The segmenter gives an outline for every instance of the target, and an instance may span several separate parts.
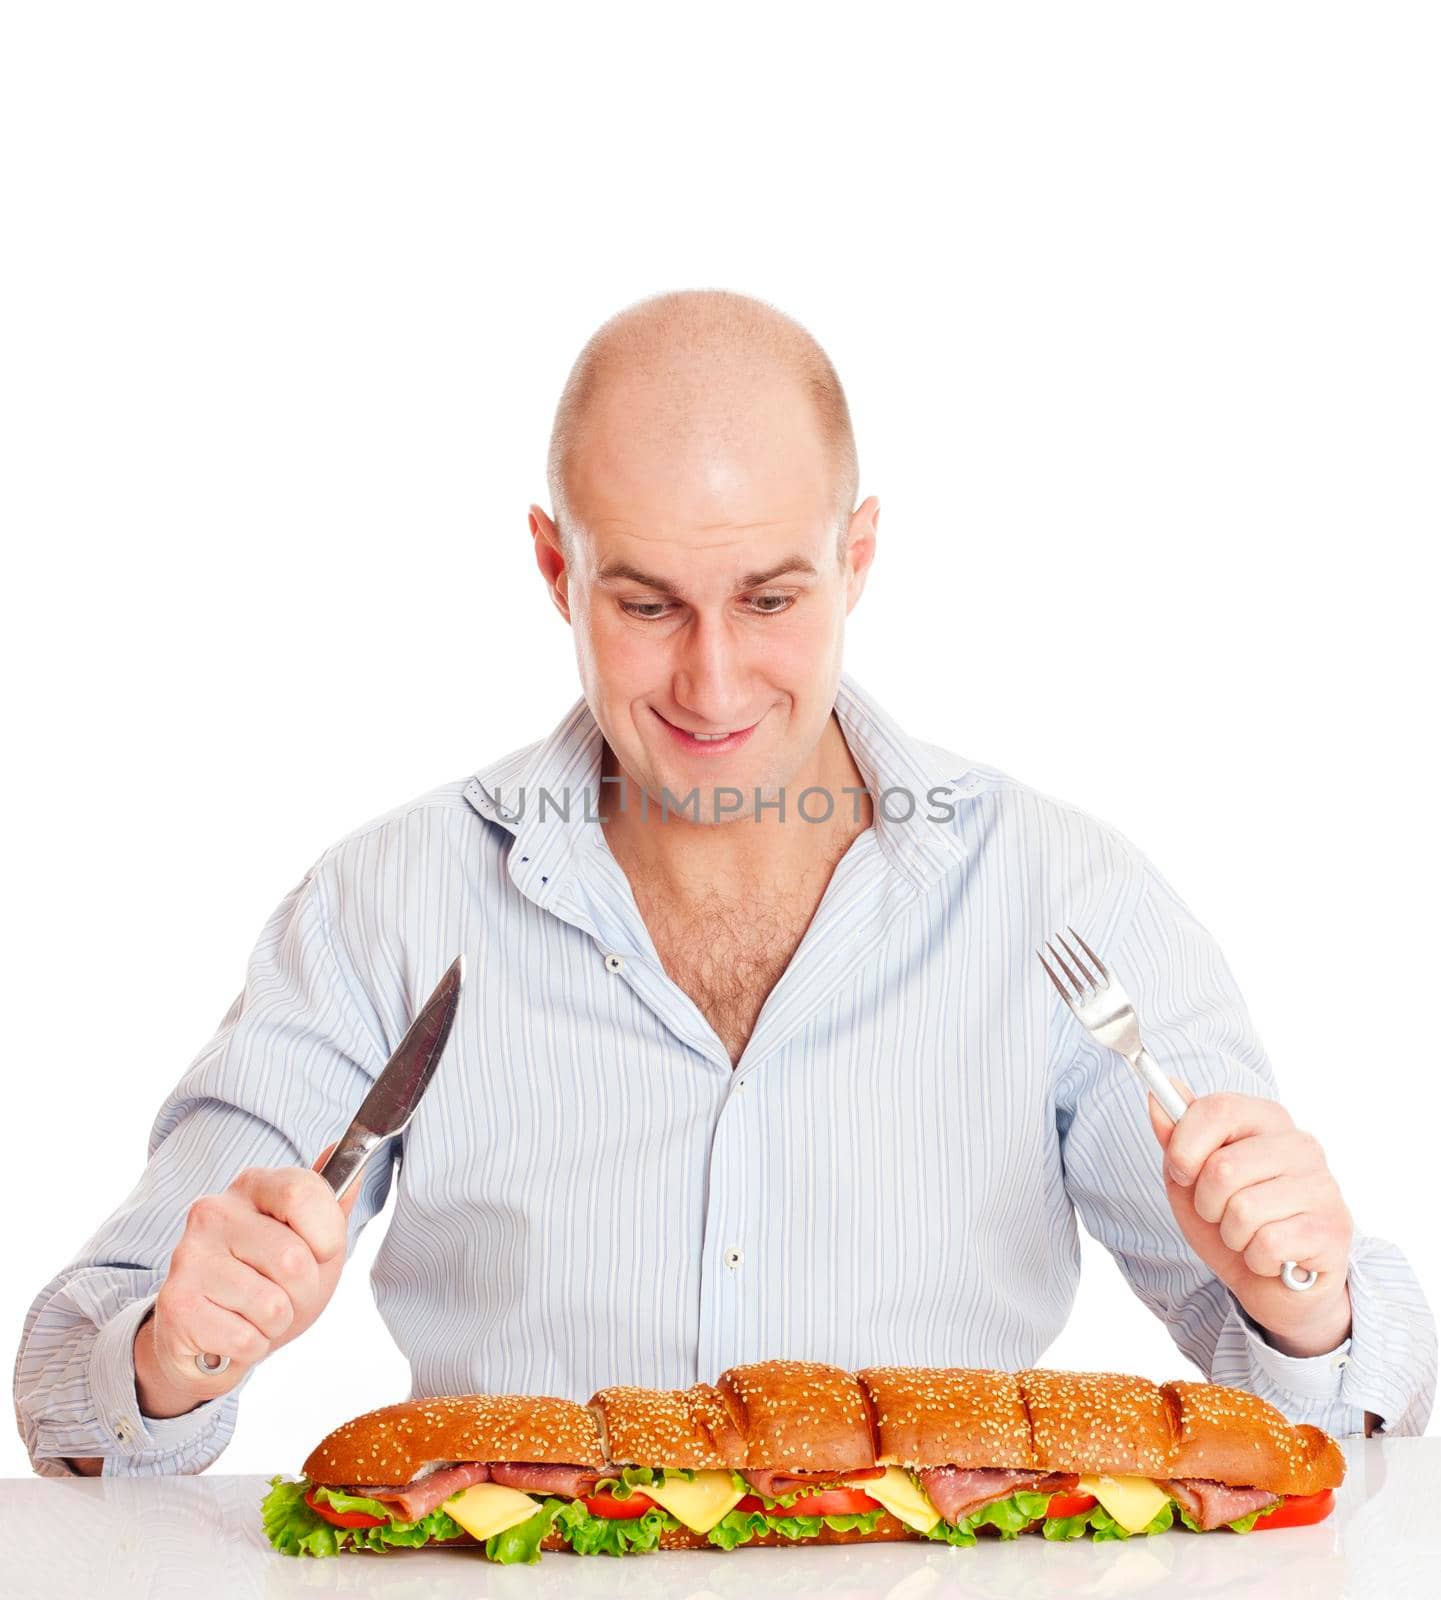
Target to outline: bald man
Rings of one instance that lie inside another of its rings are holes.
[[[602,734],[600,814],[607,844],[624,871],[665,972],[696,1002],[736,1064],[768,995],[796,950],[841,857],[872,820],[872,800],[833,709],[841,672],[844,620],[861,595],[874,551],[880,503],[869,497],[855,512],[856,454],[844,393],[825,354],[801,328],[746,296],[694,292],[658,298],[612,319],[583,350],[558,407],[548,473],[555,520],[532,504],[529,524],[550,599],[571,625],[584,697]],[[829,816],[813,823],[787,818],[776,797],[810,788],[836,797]]]
[[[860,502],[850,414],[832,363],[802,326],[760,300],[694,289],[641,300],[602,325],[577,358],[554,419],[548,474],[553,516],[532,504],[528,525],[548,597],[572,629],[582,694],[548,736],[357,828],[315,861],[267,921],[235,1005],[159,1111],[141,1183],[32,1305],[16,1366],[17,1415],[39,1472],[197,1472],[225,1448],[245,1378],[321,1314],[359,1231],[395,1190],[395,1208],[371,1281],[419,1394],[483,1391],[587,1396],[606,1383],[682,1388],[740,1361],[785,1357],[838,1363],[1024,1367],[1037,1361],[1062,1326],[1078,1277],[1077,1216],[1113,1253],[1132,1288],[1200,1369],[1338,1434],[1423,1431],[1435,1391],[1436,1329],[1412,1270],[1396,1246],[1358,1233],[1317,1138],[1294,1127],[1221,952],[1147,858],[1113,828],[987,765],[912,736],[841,667],[844,630],[877,551],[878,500]],[[457,951],[467,953],[467,979],[446,1059],[408,1133],[376,1153],[343,1207],[314,1170]],[[1138,1090],[1129,1066],[1091,1042],[1056,995],[1033,952],[1067,925],[1084,931],[1134,994],[1152,1053],[1174,1070],[1190,1104],[1174,1129]],[[1288,1259],[1318,1274],[1305,1294],[1277,1278]],[[198,1351],[230,1356],[224,1374],[200,1372]]]

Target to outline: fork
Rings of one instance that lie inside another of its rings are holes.
[[[1066,928],[1095,966],[1093,972],[1073,947],[1057,934],[1056,941],[1065,949],[1075,967],[1075,971],[1049,940],[1045,946],[1067,977],[1069,989],[1038,949],[1036,953],[1057,991],[1093,1038],[1129,1060],[1174,1125],[1184,1113],[1188,1105],[1142,1044],[1137,1011],[1121,985],[1074,929]],[[1300,1292],[1312,1288],[1318,1273],[1284,1261],[1280,1277],[1289,1289]]]

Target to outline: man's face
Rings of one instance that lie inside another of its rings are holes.
[[[744,804],[725,798],[719,820],[747,818],[753,811],[757,788],[766,798],[787,787],[786,817],[796,809],[792,778],[806,768],[830,716],[841,669],[844,620],[862,588],[873,549],[877,505],[871,499],[852,516],[846,562],[838,560],[833,470],[806,399],[785,380],[771,380],[679,410],[639,385],[618,380],[597,397],[585,443],[573,460],[567,487],[574,522],[571,564],[563,568],[552,523],[534,507],[538,560],[573,627],[584,694],[621,768],[659,806],[664,789],[679,802],[696,790],[700,822],[716,821],[715,788],[740,789]],[[720,733],[730,737],[709,742],[693,736]]]

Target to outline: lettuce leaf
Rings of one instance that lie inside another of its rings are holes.
[[[572,1503],[557,1497],[549,1497],[531,1518],[487,1539],[484,1546],[486,1555],[490,1560],[503,1564],[534,1564],[541,1559],[540,1543],[549,1533],[560,1513]]]
[[[1091,1512],[1087,1511],[1068,1517],[1047,1518],[1042,1527],[1043,1536],[1048,1540],[1059,1541],[1076,1539],[1091,1531]]]
[[[1260,1516],[1268,1513],[1284,1502],[1283,1496],[1269,1506],[1263,1507],[1242,1517],[1221,1525],[1239,1533],[1249,1533]],[[1219,1531],[1219,1529],[1205,1530],[1194,1520],[1179,1502],[1174,1502],[1175,1511],[1181,1522],[1189,1529],[1194,1532]]]
[[[404,1523],[388,1521],[376,1527],[342,1528],[333,1526],[306,1504],[304,1497],[311,1484],[306,1478],[290,1483],[278,1475],[270,1479],[271,1489],[262,1502],[262,1516],[266,1534],[275,1548],[289,1555],[331,1556],[348,1549],[382,1550],[391,1546],[415,1547],[436,1540],[464,1537],[464,1530],[440,1507],[418,1522]],[[360,1511],[389,1518],[392,1512],[378,1502],[317,1486],[314,1496],[342,1511]]]
[[[708,1541],[723,1549],[731,1550],[751,1539],[773,1533],[795,1540],[818,1537],[824,1526],[838,1532],[860,1531],[873,1532],[885,1509],[878,1507],[868,1512],[823,1516],[774,1516],[761,1511],[731,1511],[708,1532]]]
[[[1044,1537],[1050,1540],[1068,1540],[1081,1537],[1090,1532],[1094,1540],[1102,1542],[1132,1537],[1099,1504],[1091,1510],[1068,1518],[1048,1518],[1042,1529]],[[1192,1532],[1220,1531],[1203,1529],[1189,1514],[1179,1502],[1172,1499],[1142,1532],[1147,1535],[1168,1531],[1177,1521]],[[1271,1508],[1260,1509],[1223,1525],[1239,1533],[1251,1532],[1258,1518]]]
[[[617,1499],[628,1499],[635,1489],[643,1491],[651,1485],[664,1483],[668,1478],[694,1481],[697,1469],[679,1468],[652,1468],[640,1466],[628,1466],[623,1468],[619,1478],[613,1477],[602,1478],[598,1480],[592,1493],[597,1494],[608,1494]]]
[[[564,1505],[556,1520],[557,1528],[575,1553],[583,1555],[606,1554],[614,1556],[653,1551],[658,1548],[662,1532],[684,1525],[658,1505],[654,1505],[637,1518],[606,1518],[593,1515],[579,1499]],[[627,1494],[616,1496],[621,1499],[630,1498]]]
[[[277,1550],[290,1555],[332,1556],[346,1550],[382,1550],[392,1547],[417,1547],[434,1540],[466,1538],[465,1530],[440,1507],[418,1521],[408,1523],[390,1520],[374,1527],[344,1528],[333,1526],[306,1504],[304,1496],[311,1486],[308,1478],[289,1483],[277,1474],[261,1506],[266,1535]],[[567,1501],[557,1498],[547,1499],[528,1520],[487,1540],[484,1546],[487,1558],[503,1564],[534,1563],[540,1559],[540,1544]],[[378,1502],[324,1487],[315,1487],[315,1498],[344,1512],[358,1511],[391,1519],[392,1511]]]
[[[956,1523],[941,1521],[923,1536],[960,1547],[970,1547],[976,1543],[974,1529],[984,1526],[995,1526],[1003,1539],[1014,1539],[1033,1522],[1043,1517],[1052,1498],[1050,1494],[1031,1490],[1021,1490],[1011,1496],[986,1504]]]
[[[389,1521],[395,1516],[395,1509],[371,1498],[347,1494],[339,1489],[322,1486],[314,1486],[309,1489],[314,1500],[330,1505],[339,1512],[362,1512]],[[309,1486],[302,1483],[302,1492]]]

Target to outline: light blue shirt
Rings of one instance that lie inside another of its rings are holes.
[[[1436,1388],[1436,1327],[1411,1267],[1391,1243],[1357,1235],[1350,1261],[1353,1336],[1329,1355],[1297,1360],[1274,1350],[1185,1243],[1168,1208],[1143,1095],[1128,1064],[1088,1039],[1033,954],[1067,924],[1079,930],[1132,992],[1151,1053],[1198,1094],[1225,1089],[1278,1099],[1276,1082],[1220,950],[1143,854],[1112,827],[989,766],[911,737],[845,673],[834,710],[876,809],[836,867],[812,922],[764,1005],[737,1067],[699,1007],[666,973],[597,818],[603,737],[582,697],[547,737],[368,822],[327,849],[273,911],[251,955],[242,992],[160,1109],[139,1184],[32,1304],[16,1364],[20,1428],[37,1470],[62,1475],[66,1456],[104,1456],[106,1474],[200,1471],[226,1447],[244,1387],[165,1422],[139,1414],[131,1346],[197,1194],[221,1189],[245,1166],[306,1163],[338,1134],[448,964],[464,951],[467,975],[447,1053],[408,1133],[371,1158],[351,1221],[351,1243],[396,1186],[395,1211],[371,1275],[380,1313],[412,1368],[414,1393],[518,1392],[587,1398],[604,1384],[679,1388],[763,1357],[1015,1369],[1034,1363],[1065,1324],[1079,1276],[1077,1219],[1112,1252],[1137,1295],[1211,1380],[1245,1387],[1339,1436],[1359,1433],[1369,1409],[1391,1434],[1424,1432]]]

